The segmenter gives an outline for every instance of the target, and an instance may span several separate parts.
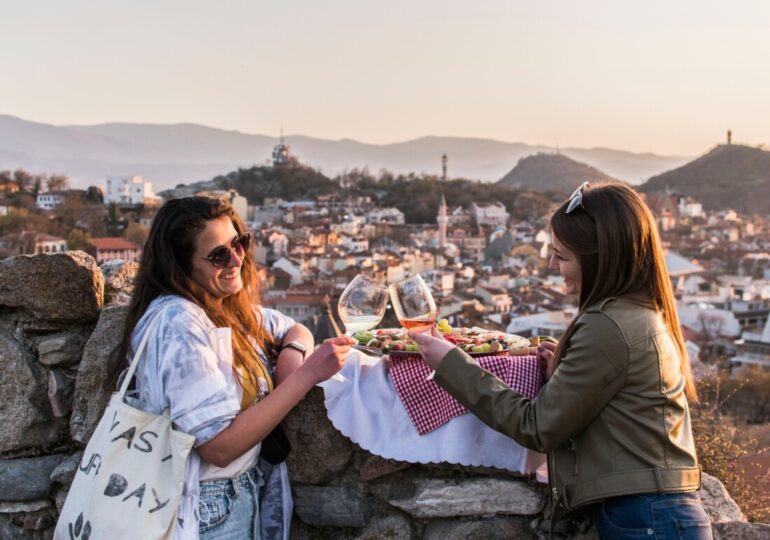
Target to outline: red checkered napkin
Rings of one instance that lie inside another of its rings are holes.
[[[468,412],[465,407],[432,380],[426,380],[432,370],[421,360],[415,357],[403,358],[391,358],[392,364],[390,370],[390,374],[397,392],[419,434],[423,435],[434,430],[453,418]],[[535,397],[544,382],[543,370],[536,356],[484,356],[476,359],[480,366],[494,374],[514,390],[531,399]]]

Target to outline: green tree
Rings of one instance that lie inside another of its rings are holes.
[[[104,204],[104,196],[101,188],[97,186],[88,186],[86,193],[86,201],[97,204]]]
[[[31,192],[34,184],[35,176],[21,168],[13,172],[14,180],[18,185],[21,192],[26,193]]]
[[[91,236],[89,232],[81,229],[72,229],[69,233],[66,238],[68,250],[81,250],[86,251],[90,248]]]
[[[52,174],[46,178],[46,183],[48,191],[62,191],[68,189],[69,185],[69,180],[67,176],[62,174]]]
[[[36,211],[25,208],[11,208],[7,216],[0,217],[0,234],[4,235],[7,234],[25,231],[31,231],[51,234],[49,219]]]
[[[149,235],[149,228],[141,223],[131,221],[123,232],[123,237],[127,240],[141,247],[143,247]]]

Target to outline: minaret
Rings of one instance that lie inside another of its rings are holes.
[[[437,221],[439,229],[439,247],[442,252],[446,248],[447,228],[448,219],[447,214],[447,208],[443,190],[441,194],[441,199],[438,211]]]
[[[732,132],[733,131],[729,130],[727,132],[727,145],[731,145],[732,136]]]
[[[442,163],[442,182],[446,183],[447,179],[447,165],[448,159],[446,154],[443,154],[441,161]]]

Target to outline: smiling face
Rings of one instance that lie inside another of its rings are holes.
[[[553,247],[553,253],[549,263],[549,268],[559,273],[564,279],[565,293],[569,295],[580,295],[582,278],[580,261],[577,255],[564,246],[555,235],[551,234],[551,238]]]
[[[218,300],[239,292],[243,286],[241,271],[241,266],[245,255],[242,249],[231,249],[230,260],[224,268],[217,268],[205,259],[216,249],[225,246],[230,248],[238,233],[229,217],[224,216],[209,221],[197,237],[192,263],[191,279],[197,284],[202,287],[214,298]]]

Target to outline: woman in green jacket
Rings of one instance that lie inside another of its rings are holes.
[[[434,380],[492,428],[506,434],[527,448],[548,453],[552,523],[576,508],[590,505],[601,539],[650,538],[712,539],[710,523],[697,494],[701,478],[692,436],[687,398],[697,399],[673,295],[654,218],[640,197],[628,186],[617,184],[590,186],[585,182],[552,216],[550,225],[554,249],[549,268],[563,275],[566,292],[578,296],[579,310],[555,351],[541,350],[542,357],[549,361],[549,379],[535,399],[527,399],[478,366],[471,358],[442,338],[437,331],[410,334],[418,343],[426,362],[436,370]]]

